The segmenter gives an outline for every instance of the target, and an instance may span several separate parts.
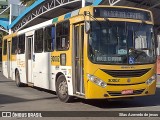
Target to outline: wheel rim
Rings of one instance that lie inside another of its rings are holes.
[[[59,84],[58,89],[60,98],[66,98],[68,94],[68,89],[67,82],[65,81],[63,81]]]

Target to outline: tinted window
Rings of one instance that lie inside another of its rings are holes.
[[[38,29],[40,30],[35,31],[35,35],[34,48],[35,53],[39,53],[43,51],[43,29]]]
[[[25,35],[21,35],[19,36],[18,49],[18,53],[20,54],[24,54],[25,50]]]
[[[4,40],[3,43],[3,55],[6,55],[7,53],[7,40]]]
[[[16,54],[17,52],[17,46],[18,40],[17,42],[17,37],[14,37],[12,40],[12,54]]]
[[[69,47],[69,39],[70,27],[69,29],[70,26],[69,21],[65,21],[65,22],[58,23],[56,27],[56,46],[57,50],[67,50]]]
[[[110,22],[109,21],[110,25],[106,24],[106,20],[105,22],[101,21],[98,24],[96,21],[92,21],[94,22],[91,22],[91,31],[90,31],[88,43],[89,43],[89,58],[90,58],[92,62],[100,64],[145,64],[154,63],[156,60],[155,48],[153,32],[153,25],[137,23],[127,22],[129,23],[123,22],[118,22],[116,21]]]
[[[54,46],[55,36],[55,27],[54,26],[50,26],[46,28],[45,27],[44,34],[44,51],[49,52],[54,50]]]

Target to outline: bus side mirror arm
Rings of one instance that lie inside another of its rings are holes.
[[[89,21],[85,21],[85,31],[88,35],[89,33],[91,28],[90,27],[90,22]]]
[[[86,18],[87,16],[90,17],[90,12],[86,11],[84,11],[85,23],[85,30],[86,34],[89,34],[91,28],[90,25],[90,21],[88,20],[87,22]]]

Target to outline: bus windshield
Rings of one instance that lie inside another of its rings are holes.
[[[142,23],[121,22],[102,21],[96,22],[98,21],[92,21],[91,24],[91,31],[90,31],[88,43],[89,47],[88,52],[89,58],[93,63],[102,64],[147,64],[152,63],[156,61],[156,57],[155,44],[153,32],[153,25]]]

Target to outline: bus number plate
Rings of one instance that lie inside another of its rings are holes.
[[[133,90],[124,90],[120,93],[123,95],[133,94]]]

